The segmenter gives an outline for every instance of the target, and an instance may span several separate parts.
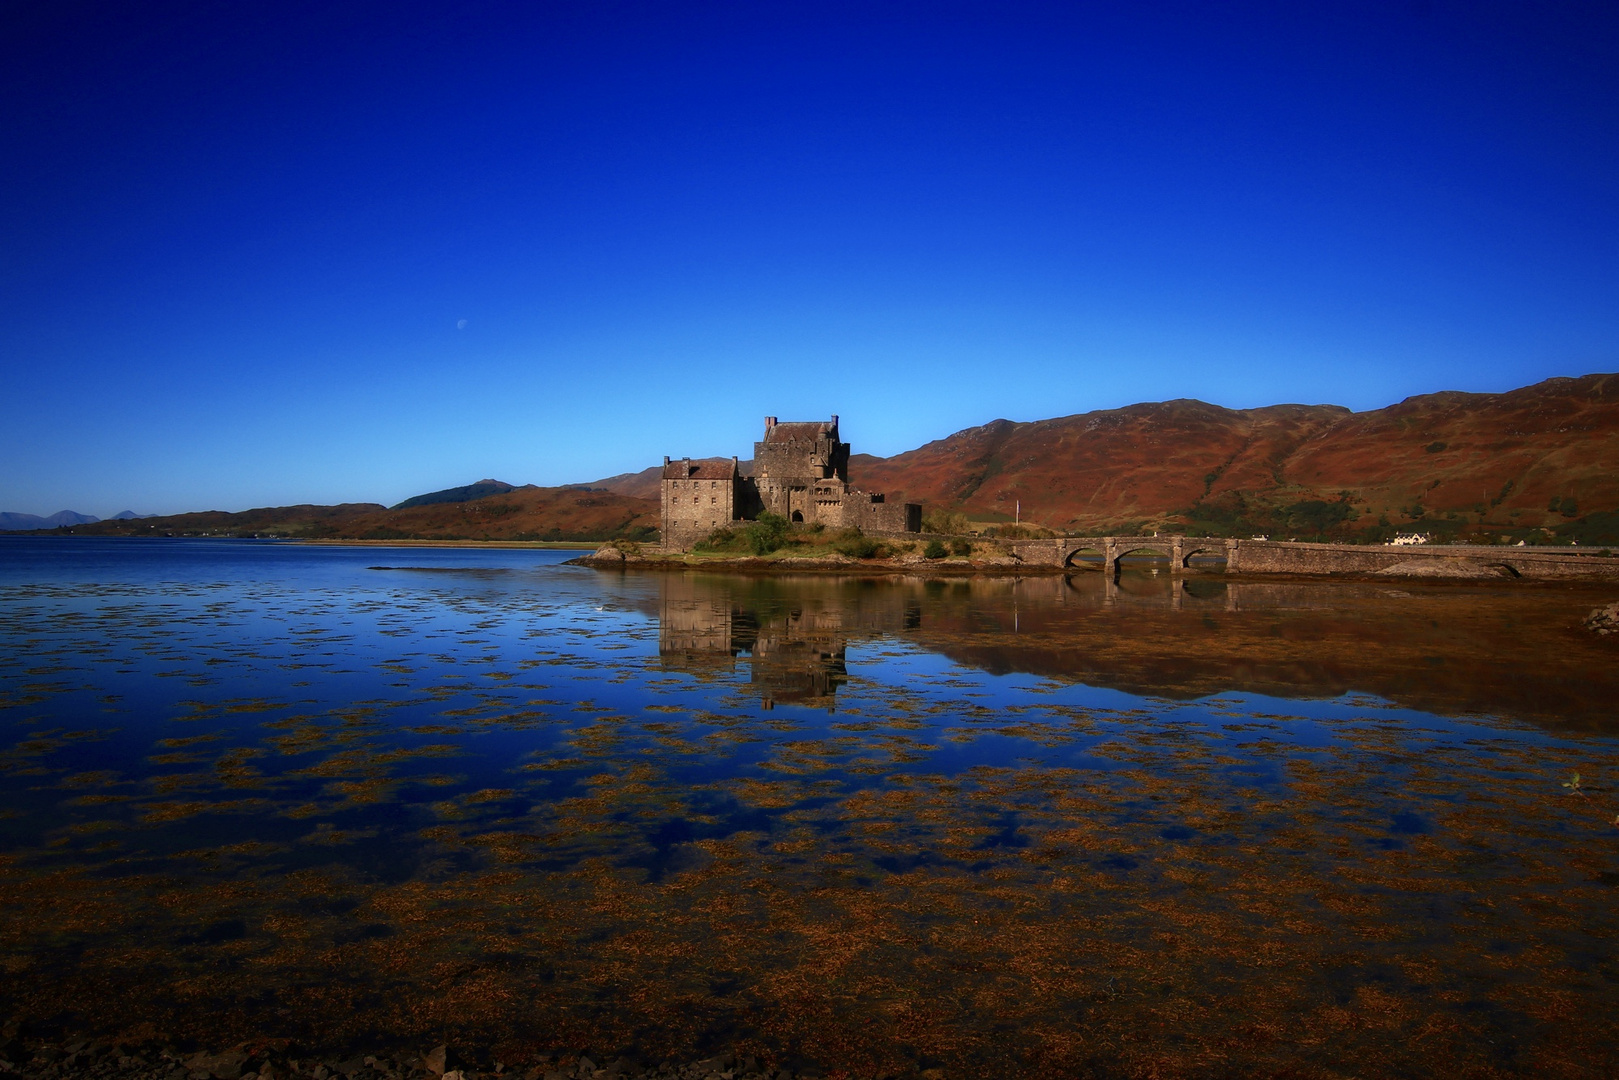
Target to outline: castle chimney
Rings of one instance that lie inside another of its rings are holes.
[[[838,425],[839,421],[839,417],[838,414],[831,414],[831,427],[835,429]]]
[[[667,454],[663,458],[663,464],[666,468],[670,463],[670,458]]]
[[[777,418],[774,416],[765,416],[765,422],[766,430],[767,432],[775,426],[777,422]]]

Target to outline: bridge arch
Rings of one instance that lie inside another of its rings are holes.
[[[1168,560],[1170,572],[1178,575],[1190,568],[1193,557],[1206,556],[1229,561],[1235,549],[1234,542],[1221,538],[1190,538],[1177,534],[1159,536],[1072,536],[1042,540],[1015,542],[1021,558],[1029,560],[1031,565],[1045,565],[1071,570],[1098,568],[1113,574],[1120,572],[1120,560],[1133,555],[1151,555]]]
[[[1111,545],[1108,554],[1108,569],[1116,574],[1122,571],[1122,560],[1128,556],[1144,553],[1162,557],[1167,560],[1172,571],[1180,569],[1180,559],[1177,558],[1179,545],[1172,540],[1144,539],[1129,538],[1117,541]]]
[[[1181,551],[1181,567],[1188,569],[1192,568],[1192,560],[1196,557],[1217,558],[1222,561],[1228,561],[1229,557],[1227,545],[1223,540],[1217,541],[1198,541],[1194,540],[1183,543]]]
[[[1085,544],[1072,547],[1063,558],[1062,564],[1065,569],[1093,569],[1102,570],[1106,568],[1105,544],[1099,542]]]

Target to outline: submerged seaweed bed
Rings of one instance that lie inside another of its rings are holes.
[[[440,1042],[542,1076],[544,1061],[694,1062],[726,1053],[768,1069],[850,1076],[1611,1075],[1619,1071],[1616,647],[1579,624],[1610,592],[1586,586],[1251,584],[1142,574],[955,580],[607,573],[561,564],[568,552],[441,550],[378,551],[226,542],[5,540],[0,557],[0,1020],[177,1057],[244,1044],[311,1067],[369,1054],[404,1064]]]
[[[425,1052],[376,1050],[370,1054],[351,1050],[345,1055],[319,1055],[282,1040],[254,1039],[217,1052],[191,1049],[140,1035],[104,1042],[75,1036],[68,1042],[58,1038],[22,1037],[23,1025],[12,1022],[0,1034],[0,1073],[42,1080],[280,1080],[303,1076],[314,1080],[641,1080],[821,1080],[817,1071],[797,1073],[729,1052],[695,1061],[650,1064],[621,1056],[598,1063],[587,1054],[520,1053],[511,1061],[501,1061],[488,1050],[464,1052],[444,1044]]]

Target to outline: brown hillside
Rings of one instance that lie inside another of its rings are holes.
[[[129,521],[110,521],[72,529],[75,534],[116,535],[254,535],[317,538],[432,539],[597,540],[620,536],[643,537],[658,527],[659,503],[597,489],[527,487],[462,503],[441,503],[391,510],[376,504],[347,504],[335,507],[305,506],[251,510],[235,514],[215,511]]]
[[[619,474],[590,482],[582,486],[597,489],[604,489],[620,495],[657,501],[661,500],[661,466],[653,466],[638,472]]]
[[[340,530],[349,522],[387,510],[379,503],[347,503],[334,505],[303,504],[281,507],[258,508],[240,512],[206,511],[167,516],[124,520],[114,519],[73,527],[70,531],[77,535],[252,535],[256,534],[297,535],[331,534],[331,530]]]
[[[429,505],[365,516],[346,526],[344,535],[390,538],[392,532],[423,538],[517,539],[605,539],[657,530],[660,512],[658,501],[634,498],[608,491],[576,487],[548,488],[526,486],[507,493],[462,503]]]
[[[866,466],[850,478],[862,487],[983,518],[1010,517],[1020,501],[1023,519],[1063,530],[1096,531],[1185,526],[1273,527],[1305,533],[1375,528],[1380,521],[1467,530],[1566,526],[1572,517],[1619,510],[1619,375],[1591,375],[1576,379],[1560,378],[1501,394],[1441,393],[1414,397],[1388,408],[1358,414],[1334,405],[1284,405],[1240,411],[1185,399],[1026,423],[999,420]],[[1346,501],[1332,530],[1313,529],[1292,507]],[[1552,498],[1573,503],[1549,510]]]

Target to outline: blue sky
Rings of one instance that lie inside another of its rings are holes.
[[[1408,2],[1399,4],[635,3],[61,3],[0,7],[0,509],[167,512],[308,502],[383,501],[487,477],[546,484],[587,480],[681,455],[748,453],[767,413],[802,419],[838,413],[856,450],[888,455],[996,417],[1032,419],[1183,396],[1239,407],[1293,401],[1373,408],[1436,389],[1500,391],[1552,376],[1619,370],[1619,7],[1609,4]]]

